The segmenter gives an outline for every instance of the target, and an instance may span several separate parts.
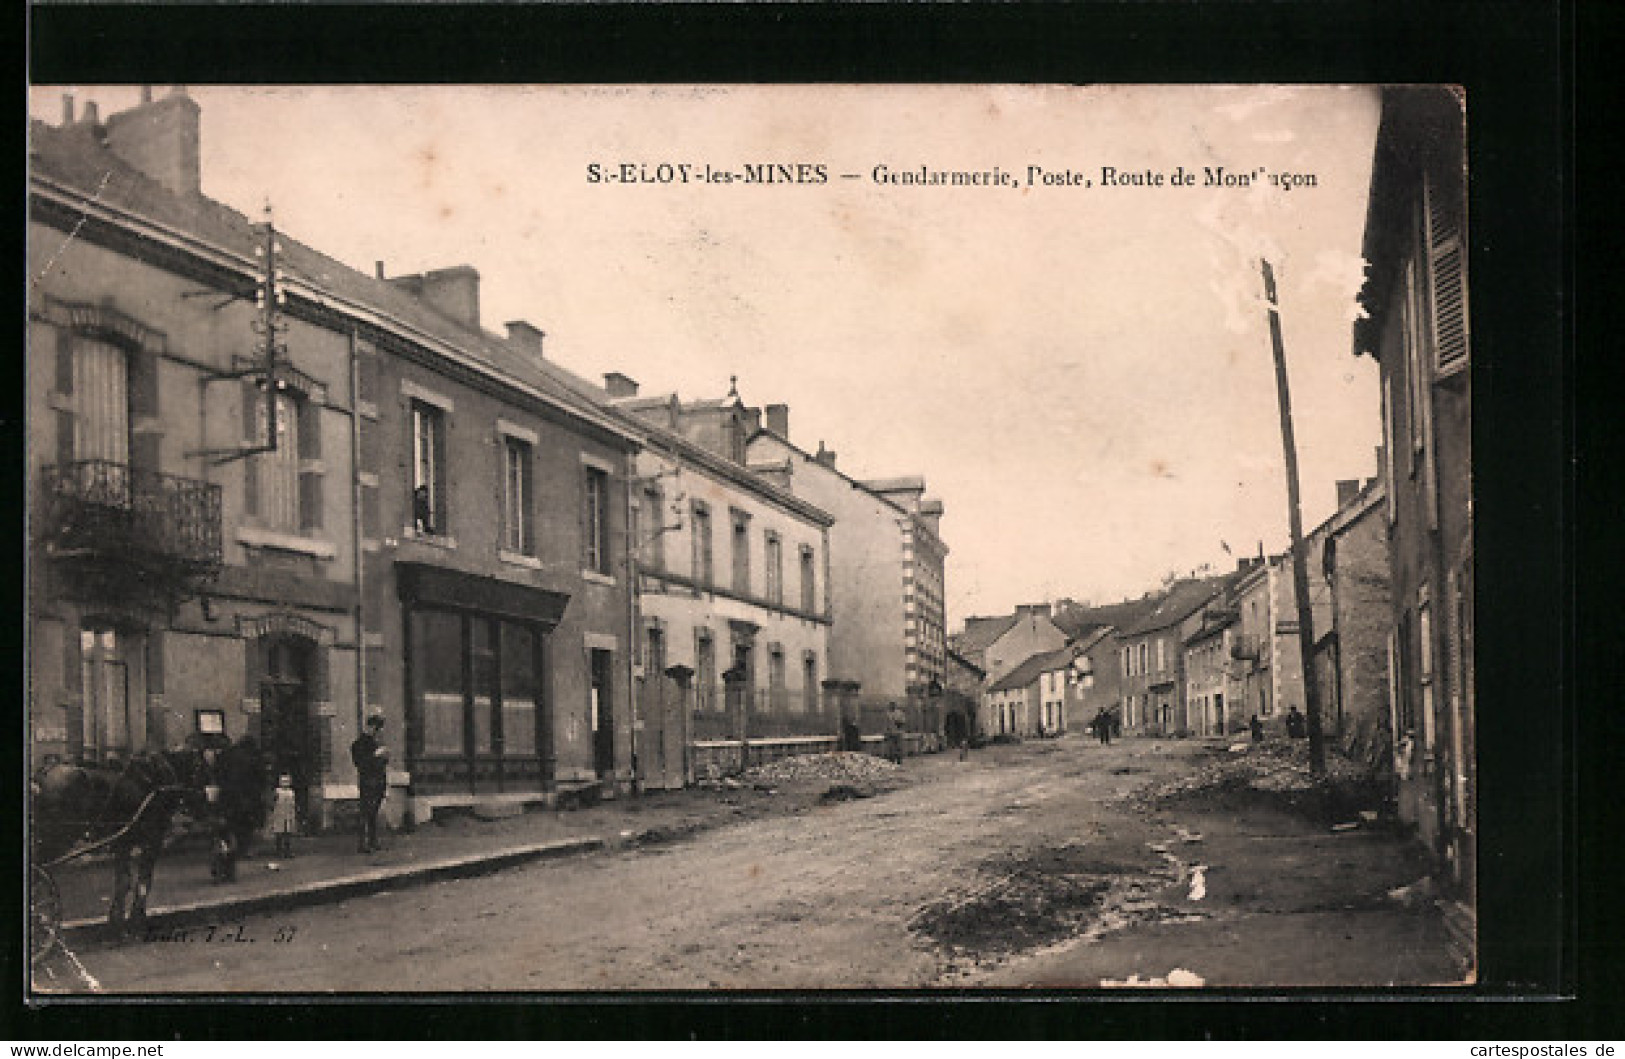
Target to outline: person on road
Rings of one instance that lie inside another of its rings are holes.
[[[1261,721],[1258,715],[1254,714],[1250,721],[1249,726],[1253,742],[1260,743],[1264,740],[1264,729]]]
[[[888,710],[889,724],[886,736],[886,757],[896,764],[901,764],[903,757],[903,735],[905,724],[905,719],[902,711],[895,702],[889,704]]]
[[[364,853],[377,851],[379,847],[377,836],[377,816],[387,790],[388,749],[380,744],[378,737],[384,726],[384,717],[374,714],[367,719],[364,732],[351,744],[351,757],[357,771],[360,808],[358,851]]]
[[[1288,736],[1293,739],[1304,738],[1306,733],[1305,718],[1294,704],[1290,709],[1285,719],[1285,723]]]
[[[1104,707],[1098,709],[1098,713],[1091,723],[1099,742],[1103,745],[1108,745],[1111,741],[1113,725],[1112,717]]]

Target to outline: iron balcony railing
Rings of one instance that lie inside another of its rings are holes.
[[[221,487],[215,484],[103,460],[86,460],[45,468],[42,474],[44,490],[43,530],[46,540],[58,556],[98,557],[116,561],[164,562],[191,576],[211,576],[218,572],[222,559]]]

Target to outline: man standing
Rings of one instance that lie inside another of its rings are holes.
[[[387,791],[388,749],[380,744],[378,737],[384,725],[384,717],[374,714],[367,719],[364,732],[351,744],[351,757],[357,771],[360,808],[360,827],[357,850],[364,853],[377,851],[379,847],[377,836],[377,815]]]

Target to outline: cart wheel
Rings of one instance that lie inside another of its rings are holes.
[[[38,966],[59,944],[62,909],[59,891],[51,875],[42,868],[34,867],[31,872],[30,897],[30,941],[31,966]]]

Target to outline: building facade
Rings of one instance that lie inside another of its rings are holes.
[[[839,728],[836,697],[823,693],[829,674],[829,539],[833,518],[745,467],[740,436],[754,424],[740,402],[683,404],[675,396],[638,398],[634,381],[614,373],[606,378],[606,391],[617,407],[638,421],[642,446],[637,465],[635,540],[641,646],[638,709],[641,726],[640,779],[645,787],[680,787],[700,773],[735,771],[768,756],[834,748]]]
[[[1447,88],[1385,89],[1363,252],[1370,265],[1363,300],[1368,315],[1356,324],[1355,353],[1374,356],[1380,367],[1384,435],[1383,464],[1392,600],[1390,701],[1401,814],[1439,860],[1442,878],[1470,909],[1473,903],[1476,859],[1473,645],[1473,538],[1464,109],[1459,97]]]
[[[31,718],[37,757],[104,758],[180,744],[193,734],[258,741],[270,774],[291,773],[307,824],[329,826],[357,797],[347,746],[370,711],[386,716],[393,818],[484,798],[545,799],[571,782],[621,790],[631,781],[630,579],[624,564],[628,482],[635,437],[544,365],[535,328],[519,323],[504,340],[479,329],[477,274],[466,267],[389,281],[357,272],[202,195],[197,105],[179,91],[122,113],[32,129],[31,176],[30,488],[35,491]],[[153,576],[120,580],[113,558],[134,548],[153,553]]]
[[[767,409],[766,424],[750,434],[746,443],[750,468],[833,517],[828,546],[829,673],[844,714],[870,736],[886,731],[889,706],[904,709],[909,732],[924,746],[942,738],[941,698],[946,688],[947,660],[944,565],[948,550],[940,535],[941,503],[927,498],[923,478],[862,482],[836,469],[836,454],[822,447],[811,455],[789,441],[788,407],[774,404]]]
[[[1121,717],[1125,732],[1164,736],[1190,734],[1184,696],[1182,623],[1224,591],[1227,582],[1221,578],[1176,581],[1145,618],[1122,634],[1119,661],[1122,695]]]

